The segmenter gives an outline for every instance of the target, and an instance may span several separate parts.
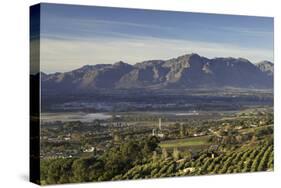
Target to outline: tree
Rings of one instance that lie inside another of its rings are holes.
[[[73,174],[72,173],[72,164],[74,160],[72,159],[53,159],[55,160],[50,160],[47,167],[46,166],[41,170],[45,171],[44,174],[46,177],[46,183],[50,184],[63,183],[71,182]],[[47,175],[45,170],[43,170],[44,168],[47,169]]]
[[[73,172],[73,177],[74,175],[73,180],[76,182],[86,182],[90,180],[89,173],[89,167],[91,163],[91,159],[79,159],[74,161],[72,166]]]
[[[169,155],[166,149],[164,148],[162,148],[162,157],[163,159],[167,159],[169,156]]]
[[[145,154],[151,155],[153,151],[157,150],[155,149],[158,148],[158,144],[160,143],[159,139],[155,136],[152,136],[150,137],[144,141],[144,146],[143,150]]]
[[[183,137],[185,136],[185,132],[186,132],[185,128],[183,124],[181,124],[180,127],[180,137],[184,138]]]
[[[180,153],[178,149],[179,148],[174,148],[173,151],[173,157],[176,161],[177,160],[180,158]]]

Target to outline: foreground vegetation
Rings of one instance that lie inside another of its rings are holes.
[[[262,142],[260,146],[247,148],[247,147],[237,150],[231,150],[225,153],[220,154],[217,156],[211,155],[207,152],[202,152],[201,155],[191,160],[189,158],[185,158],[177,160],[175,160],[175,156],[168,158],[164,160],[160,159],[143,165],[136,166],[123,175],[118,176],[113,179],[131,179],[148,178],[171,177],[177,176],[196,175],[216,174],[235,173],[250,172],[265,171],[269,171],[273,170],[273,146],[271,141],[265,141],[267,142]]]
[[[273,143],[272,138],[266,138],[262,140],[250,143],[240,148],[231,148],[223,147],[216,151],[205,150],[195,156],[190,153],[183,153],[176,149],[170,153],[163,149],[159,152],[160,148],[158,144],[159,142],[155,136],[142,142],[132,141],[125,143],[106,152],[101,156],[97,158],[94,154],[90,157],[81,158],[55,159],[43,160],[41,164],[41,184],[48,184],[84,182],[114,180],[139,179],[166,177],[193,175],[219,174],[248,172],[265,171],[272,171],[274,162]]]
[[[140,179],[166,177],[201,175],[266,171],[272,171],[274,162],[273,133],[273,115],[271,110],[257,109],[259,110],[242,111],[238,113],[214,117],[212,120],[203,116],[186,119],[181,117],[173,120],[166,119],[164,125],[160,131],[152,123],[155,119],[146,117],[145,121],[137,120],[138,124],[128,124],[133,120],[119,119],[118,123],[109,121],[88,123],[75,122],[48,124],[42,127],[40,179],[41,184],[51,184],[119,180]],[[155,134],[150,133],[152,129],[156,130]]]

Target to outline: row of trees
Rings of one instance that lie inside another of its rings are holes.
[[[273,154],[273,144],[271,140],[266,142],[262,142],[261,146],[255,147],[247,147],[236,150],[219,155],[213,158],[207,153],[202,153],[197,159],[193,160],[186,159],[176,160],[174,158],[170,157],[165,160],[161,159],[145,164],[136,166],[131,169],[123,175],[118,175],[112,179],[132,179],[147,178],[170,177],[176,176],[197,175],[213,174],[236,173],[252,172],[261,171],[272,170],[274,161]]]

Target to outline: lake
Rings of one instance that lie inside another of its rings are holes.
[[[113,117],[111,113],[95,113],[75,112],[47,112],[41,114],[41,119],[43,123],[59,121],[65,122],[76,121],[87,122],[91,122],[95,120],[105,120],[109,119]],[[141,114],[144,116],[155,116],[164,117],[162,116],[171,117],[178,117],[197,116],[199,115],[199,112],[194,111],[176,112],[158,112],[152,111],[154,112],[127,112],[115,114],[115,117],[130,116],[138,116]]]
[[[41,120],[44,122],[51,122],[60,121],[67,122],[72,121],[91,122],[95,120],[103,120],[108,119],[112,117],[112,115],[104,113],[93,113],[75,112],[57,112],[55,113],[41,113]]]

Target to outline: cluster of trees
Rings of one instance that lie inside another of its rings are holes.
[[[42,185],[43,184],[72,183],[79,182],[102,181],[109,180],[118,175],[126,172],[133,167],[139,165],[146,163],[153,158],[153,154],[155,150],[159,149],[158,145],[159,141],[156,137],[152,137],[142,140],[130,140],[115,146],[106,151],[103,155],[99,156],[94,155],[90,157],[84,158],[69,158],[49,159],[41,160],[41,172],[40,177]]]
[[[260,128],[255,130],[255,136],[260,137],[268,135],[272,135],[273,133],[273,127],[271,126],[269,126],[265,128]]]

